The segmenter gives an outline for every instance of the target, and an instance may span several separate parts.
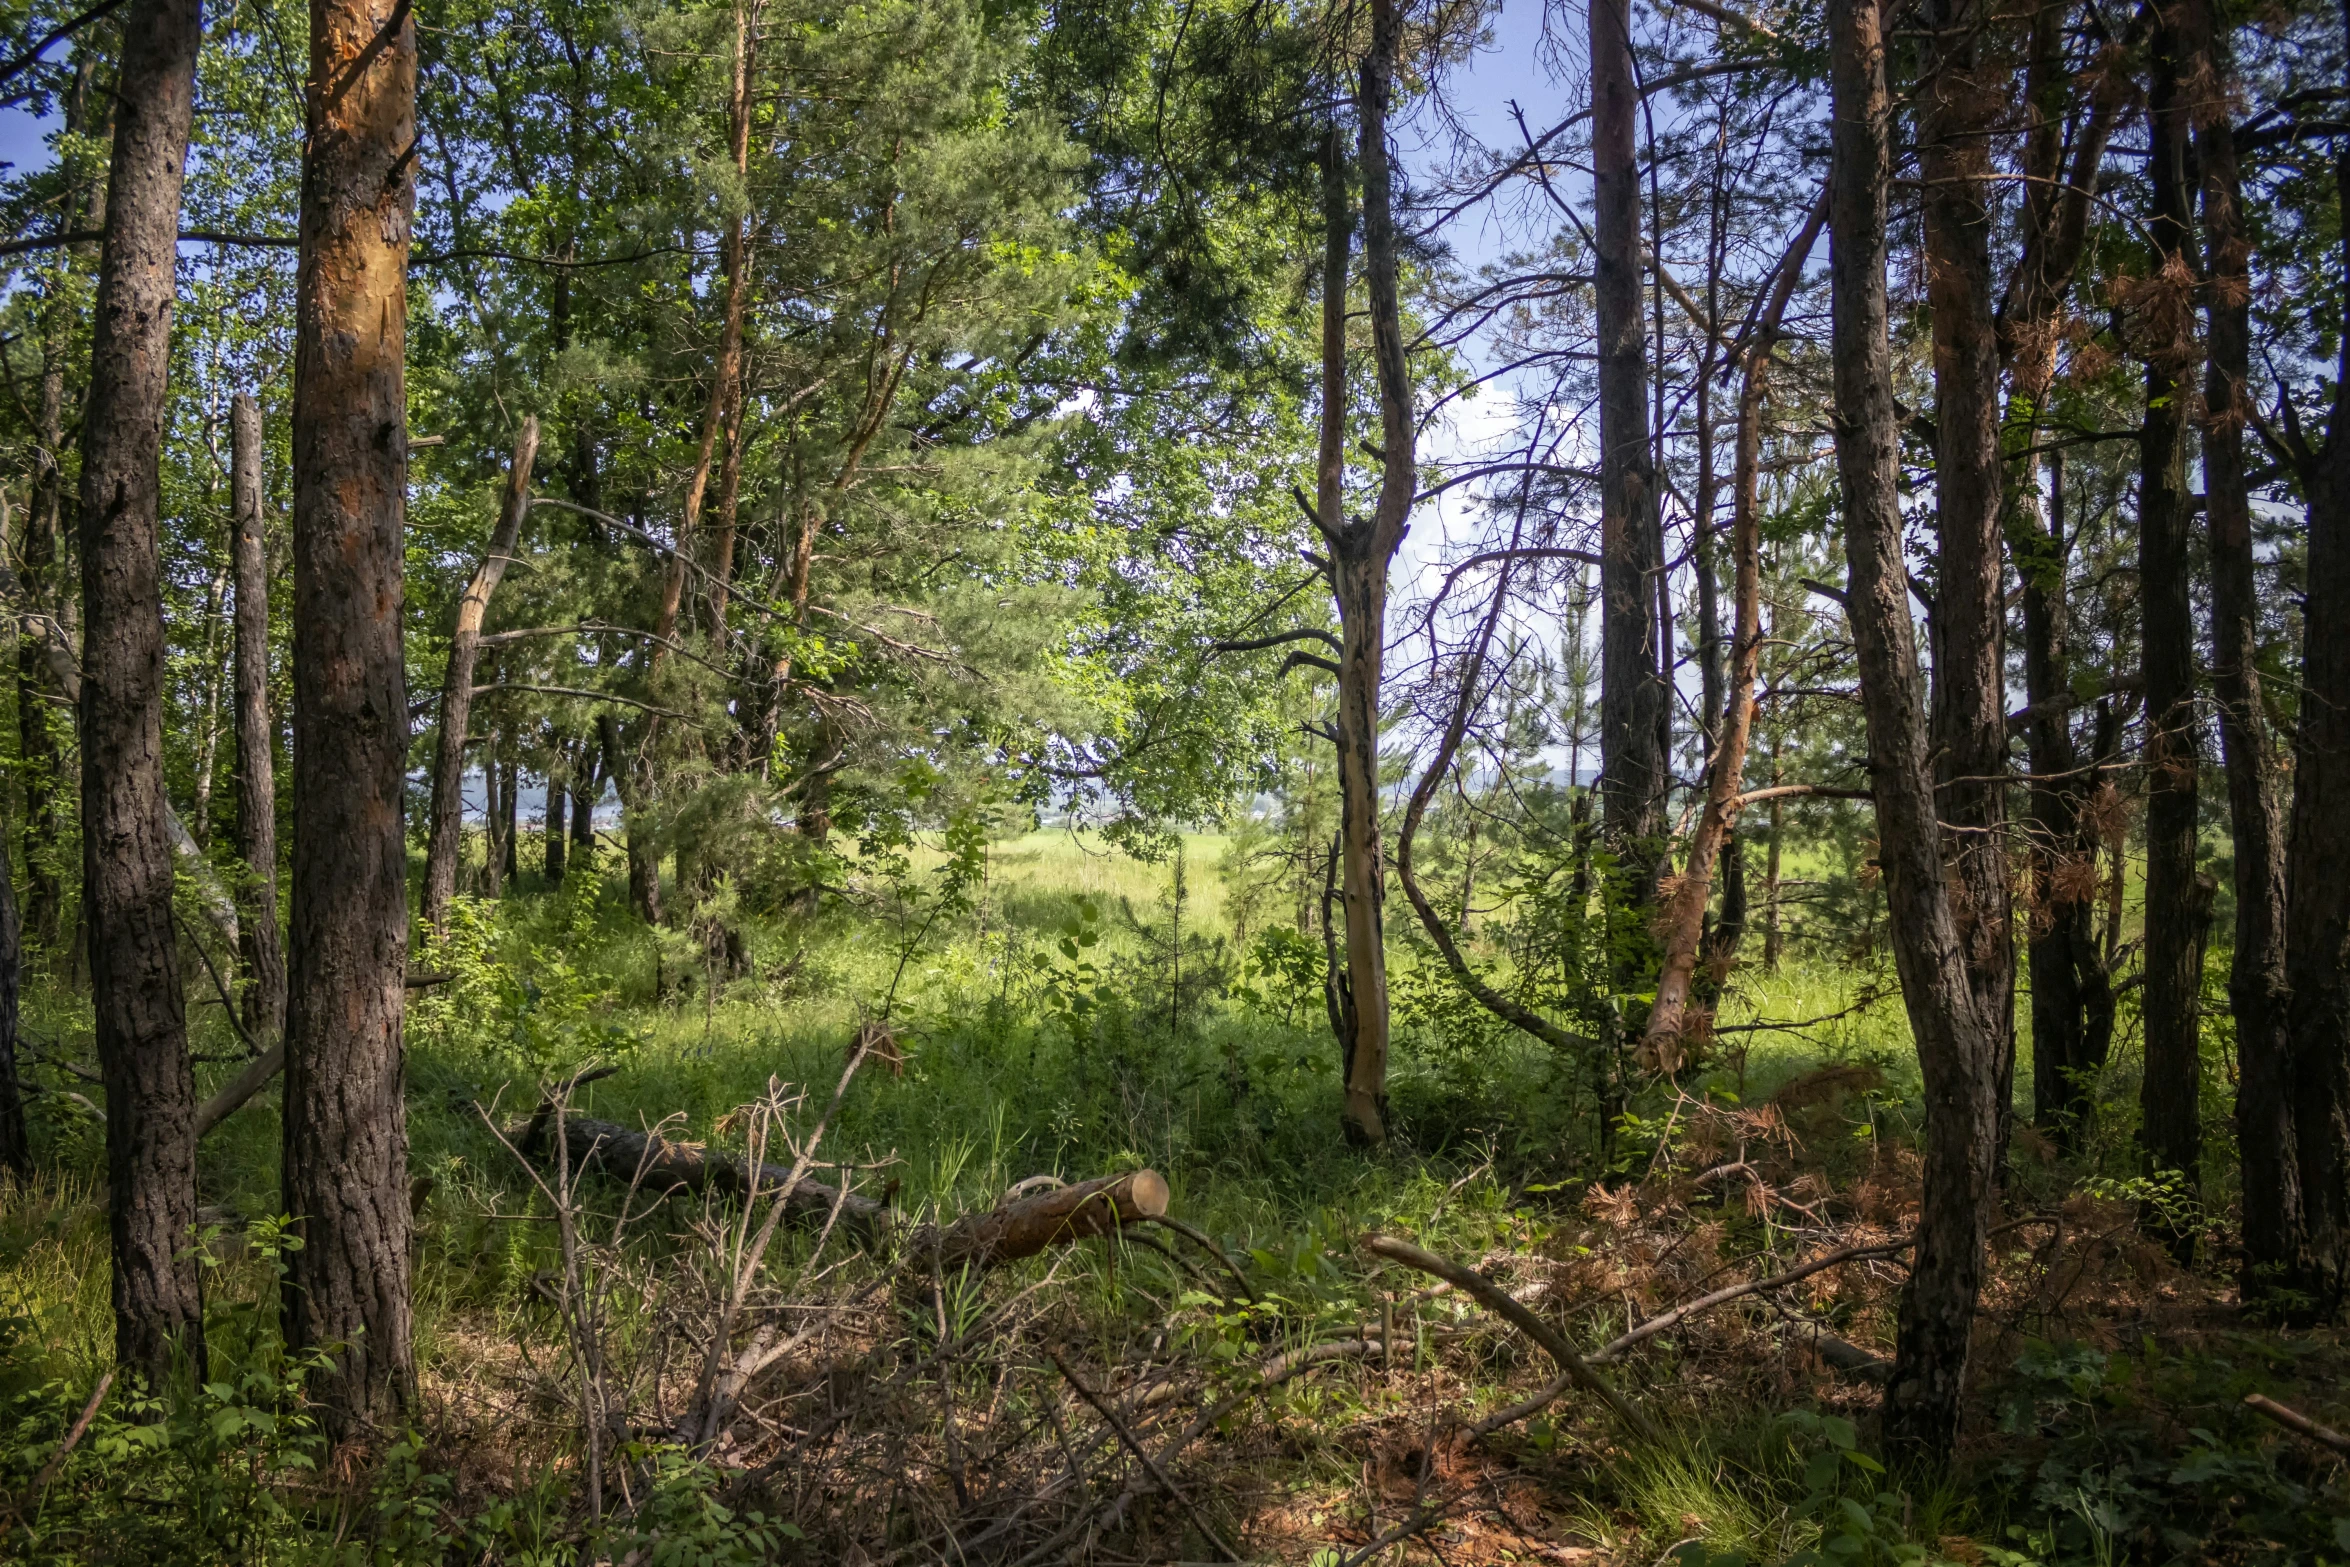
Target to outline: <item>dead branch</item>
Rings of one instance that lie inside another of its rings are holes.
[[[2317,1422],[2301,1413],[2258,1393],[2245,1395],[2244,1404],[2262,1416],[2310,1440],[2346,1456],[2350,1456],[2350,1437]]]
[[[1656,1427],[1601,1377],[1557,1330],[1478,1271],[1392,1237],[1374,1234],[1365,1236],[1360,1243],[1365,1250],[1455,1284],[1531,1338],[1559,1365],[1563,1373],[1606,1402],[1630,1430],[1648,1444],[1661,1446],[1662,1436]]]

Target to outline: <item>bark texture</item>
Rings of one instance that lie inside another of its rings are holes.
[[[1386,129],[1402,26],[1391,0],[1373,0],[1370,44],[1362,63],[1357,97],[1365,286],[1380,412],[1382,477],[1370,516],[1350,523],[1343,518],[1345,263],[1342,183],[1338,186],[1325,280],[1324,327],[1325,407],[1319,473],[1323,527],[1330,533],[1342,626],[1336,730],[1342,801],[1341,884],[1346,936],[1347,990],[1343,1124],[1350,1139],[1375,1145],[1387,1136],[1386,1078],[1390,1025],[1382,916],[1384,885],[1379,818],[1379,715],[1389,570],[1405,531],[1417,486],[1414,410],[1400,315],[1397,244],[1392,208],[1392,174]],[[1340,166],[1335,145],[1330,166]]]
[[[449,904],[454,895],[463,829],[462,779],[481,635],[489,604],[516,549],[529,509],[531,480],[541,433],[535,416],[525,416],[516,438],[500,512],[484,555],[469,580],[457,607],[441,696],[433,778],[431,813],[422,901],[422,919],[435,930],[445,933]]]
[[[2288,1075],[2284,831],[2277,748],[2266,717],[2259,671],[2259,615],[2245,446],[2251,360],[2250,249],[2243,222],[2240,168],[2227,96],[2233,64],[2207,0],[2195,0],[2187,12],[2207,96],[2188,107],[2196,132],[2206,284],[2207,355],[2202,445],[2211,572],[2213,668],[2226,773],[2234,865],[2235,926],[2229,984],[2239,1068],[2236,1114],[2243,1183],[2243,1297],[2251,1300],[2288,1267],[2300,1206]]]
[[[2350,608],[2350,342],[2345,342],[2324,439],[2313,445],[2289,425],[2285,438],[2307,512],[2308,538],[2302,687],[2288,848],[2287,939],[2288,1025],[2295,1154],[2302,1220],[2284,1282],[2295,1298],[2293,1315],[2316,1321],[2338,1318],[2350,1291],[2350,808],[2350,639],[2340,632]],[[2336,190],[2350,200],[2350,139],[2336,138]],[[2350,276],[2350,236],[2344,236],[2342,264]]]
[[[1669,786],[1669,695],[1663,675],[1657,587],[1663,566],[1660,517],[1650,441],[1641,257],[1641,209],[1635,132],[1640,103],[1632,55],[1628,0],[1589,0],[1589,37],[1593,102],[1594,224],[1601,465],[1601,784],[1604,826],[1631,879],[1630,891],[1642,904],[1652,900],[1663,846],[1665,794]]]
[[[234,673],[238,788],[237,848],[248,869],[240,924],[246,982],[242,1002],[246,1029],[258,1040],[274,1042],[282,1036],[286,1012],[287,979],[278,912],[274,731],[269,702],[268,595],[262,476],[262,423],[259,405],[250,395],[240,394],[232,405],[232,547],[234,582]]]
[[[1894,954],[1922,1069],[1929,1129],[1916,1262],[1900,1308],[1896,1364],[1885,1395],[1885,1433],[1892,1448],[1933,1459],[1947,1456],[1955,1441],[1992,1191],[1998,1116],[1989,1091],[1997,1037],[1979,1016],[1962,934],[1946,882],[1922,716],[1924,706],[1903,551],[1886,277],[1892,110],[1877,0],[1831,0],[1828,10],[1832,91],[1832,351],[1837,459],[1847,517],[1848,613],[1856,646]]]
[[[1992,1034],[1991,1082],[1978,1089],[1992,1095],[2004,1127],[2013,1069],[2014,947],[2006,830],[2007,752],[2003,519],[2004,471],[2000,426],[2001,364],[1992,285],[1990,210],[1992,135],[2005,105],[2006,81],[1983,61],[1987,7],[1974,0],[1927,0],[1927,70],[1919,91],[1922,210],[1935,385],[1937,553],[1931,623],[1934,655],[1929,737],[1953,908],[1978,1016]]]
[[[2136,315],[2145,363],[2146,408],[2140,439],[2138,555],[2147,722],[2144,1043],[2140,1139],[2152,1172],[2177,1175],[2190,1193],[2198,1190],[2201,1159],[2199,1021],[2200,973],[2207,899],[2196,887],[2196,827],[2199,755],[2187,470],[2187,404],[2192,394],[2192,276],[2185,251],[2190,238],[2189,111],[2181,78],[2189,67],[2186,39],[2174,14],[2157,16],[2153,42],[2154,68],[2148,106],[2150,229],[2158,271],[2139,286]],[[2182,1262],[2193,1254],[2193,1228],[2179,1225],[2166,1238]]]
[[[107,210],[95,311],[89,396],[83,427],[80,510],[84,635],[81,691],[84,916],[88,930],[96,1045],[105,1082],[116,1347],[118,1362],[159,1382],[180,1352],[202,1366],[200,1271],[189,1243],[195,1221],[193,1095],[172,913],[174,854],[162,769],[163,645],[159,516],[160,470],[181,193],[201,33],[196,0],[145,0],[126,14]]]
[[[401,1035],[407,934],[402,793],[408,722],[401,638],[407,441],[404,375],[406,272],[414,194],[416,31],[403,0],[313,0],[300,244],[294,417],[294,738],[291,979],[284,1113],[283,1200],[305,1243],[289,1256],[282,1308],[290,1348],[336,1348],[334,1368],[311,1386],[333,1440],[366,1440],[397,1421],[412,1399],[409,1208]]]

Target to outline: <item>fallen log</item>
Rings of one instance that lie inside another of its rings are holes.
[[[2350,1438],[2314,1420],[2300,1412],[2258,1393],[2245,1395],[2243,1403],[2264,1417],[2340,1454],[2350,1455]]]
[[[753,1190],[765,1197],[782,1191],[790,1180],[790,1166],[750,1162],[694,1144],[585,1116],[567,1114],[560,1119],[571,1161],[656,1192],[716,1190],[739,1197]],[[803,1176],[785,1197],[786,1216],[795,1222],[821,1226],[838,1206],[841,1220],[874,1242],[889,1230],[889,1208],[883,1201]],[[544,1106],[511,1142],[525,1157],[547,1157],[550,1130],[557,1118]]]
[[[913,1274],[950,1274],[968,1267],[977,1271],[1038,1254],[1051,1246],[1110,1233],[1122,1226],[1163,1217],[1170,1197],[1167,1183],[1157,1172],[1145,1169],[1061,1187],[1012,1200],[984,1212],[963,1217],[947,1227],[926,1226],[910,1239],[908,1271]]]

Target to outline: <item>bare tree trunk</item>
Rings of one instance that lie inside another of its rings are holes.
[[[275,1042],[283,1033],[286,1011],[286,969],[279,925],[273,723],[269,707],[268,594],[262,475],[262,424],[259,404],[248,394],[238,394],[232,405],[232,560],[235,578],[233,647],[238,782],[237,848],[249,871],[243,883],[242,960],[247,980],[242,999],[246,1028],[257,1039]]]
[[[407,257],[414,196],[416,29],[403,0],[313,0],[300,247],[294,412],[294,725],[291,985],[284,1098],[283,1203],[298,1220],[304,1245],[288,1255],[282,1309],[290,1349],[339,1348],[333,1367],[309,1385],[332,1441],[362,1440],[395,1425],[414,1397],[402,1032],[408,927],[402,801],[408,712],[401,637],[407,440],[404,368]]]
[[[64,436],[65,366],[76,310],[66,281],[74,247],[59,252],[43,283],[42,328],[43,370],[37,393],[36,442],[28,524],[22,547],[23,579],[32,608],[52,620],[46,637],[20,637],[18,676],[20,758],[25,801],[22,842],[26,881],[25,926],[40,951],[54,953],[60,941],[63,900],[58,867],[58,798],[65,785],[64,751],[55,732],[60,710],[71,711],[78,691],[68,691],[52,667],[52,648],[72,658],[73,595],[65,578],[68,492],[61,465]],[[64,96],[62,123],[69,133],[87,132],[95,63],[93,52],[79,50],[73,86]],[[61,232],[72,232],[85,221],[92,194],[87,181],[72,180],[57,221]]]
[[[439,729],[436,742],[431,813],[422,900],[422,919],[437,932],[445,933],[449,903],[455,891],[458,854],[463,828],[462,779],[480,637],[490,601],[517,546],[529,509],[531,484],[540,434],[536,416],[525,416],[516,437],[501,509],[491,539],[458,604],[441,696]]]
[[[159,495],[179,211],[201,30],[195,0],[145,0],[125,17],[107,215],[95,310],[89,398],[83,427],[80,521],[85,630],[81,702],[84,886],[97,1050],[105,1080],[117,1359],[159,1385],[180,1352],[203,1365],[200,1271],[187,1242],[195,1219],[193,1095],[172,916],[174,861],[162,775],[162,622]]]
[[[1641,905],[1653,901],[1664,852],[1664,803],[1669,784],[1669,696],[1662,669],[1664,645],[1655,605],[1664,563],[1656,547],[1658,498],[1648,423],[1648,371],[1642,313],[1641,215],[1635,131],[1640,102],[1634,76],[1628,0],[1589,0],[1589,23],[1593,109],[1595,266],[1601,459],[1602,661],[1600,789],[1607,832],[1631,879],[1627,891]]]
[[[1802,226],[1747,348],[1735,435],[1732,540],[1735,610],[1732,662],[1723,720],[1708,773],[1707,799],[1684,869],[1664,910],[1664,953],[1644,1041],[1644,1053],[1659,1070],[1676,1071],[1680,1063],[1679,1037],[1685,1027],[1717,857],[1733,840],[1753,719],[1762,645],[1759,489],[1761,418],[1771,352],[1782,316],[1827,213],[1822,206]]]
[[[1381,417],[1381,484],[1371,517],[1352,523],[1343,518],[1345,229],[1343,181],[1325,200],[1330,226],[1325,267],[1324,336],[1324,415],[1319,475],[1322,525],[1330,537],[1342,629],[1336,733],[1342,804],[1340,875],[1346,938],[1345,1130],[1351,1140],[1377,1145],[1387,1134],[1386,1077],[1390,1027],[1382,914],[1384,883],[1379,818],[1378,726],[1388,574],[1410,513],[1417,485],[1414,407],[1401,327],[1391,168],[1385,130],[1402,27],[1391,0],[1373,0],[1370,46],[1362,62],[1357,100],[1365,281]],[[1342,170],[1334,138],[1327,169]]]
[[[2350,1289],[2350,829],[2350,794],[2350,639],[2340,632],[2350,611],[2350,341],[2344,341],[2324,442],[2313,449],[2292,422],[2285,435],[2307,512],[2308,540],[2302,685],[2288,851],[2287,968],[2294,1144],[2302,1211],[2301,1229],[2283,1285],[2302,1297],[2295,1315],[2326,1322],[2339,1317]],[[2337,196],[2350,211],[2350,141],[2335,139]],[[2350,274],[2350,233],[2344,234],[2341,266]]]
[[[2199,1190],[2201,1165],[2199,1011],[2202,908],[2209,902],[2196,888],[2196,827],[2199,756],[2186,463],[2193,346],[2187,310],[2159,301],[2141,313],[2140,331],[2152,335],[2175,317],[2177,326],[2144,346],[2146,407],[2140,438],[2139,557],[2147,713],[2144,1046],[2140,1139],[2152,1171],[2181,1176],[2190,1194]],[[2193,286],[2185,251],[2190,237],[2189,112],[2180,80],[2188,65],[2176,17],[2159,14],[2155,23],[2153,84],[2149,102],[2149,223],[2159,275],[2144,283],[2150,293],[2185,292]],[[2192,1257],[2196,1236],[2191,1225],[2168,1234],[2171,1250],[2183,1261]]]
[[[481,765],[485,787],[484,830],[484,858],[479,889],[483,897],[494,900],[501,896],[507,858],[504,833],[507,816],[503,797],[504,772],[499,754],[501,735],[493,728],[481,747]]]
[[[2236,1114],[2243,1187],[2243,1299],[2253,1300],[2290,1266],[2293,1239],[2301,1222],[2289,1079],[2285,945],[2284,816],[2278,788],[2277,749],[2266,720],[2258,664],[2259,612],[2244,443],[2251,355],[2250,249],[2243,222],[2240,172],[2226,93],[2235,78],[2232,55],[2218,34],[2208,0],[2190,9],[2194,45],[2207,67],[2194,73],[2221,102],[2193,104],[2207,283],[2207,359],[2202,448],[2211,567],[2213,667],[2229,796],[2236,919],[2229,985],[2239,1067]]]
[[[1833,97],[1832,203],[1832,349],[1837,459],[1843,494],[1850,579],[1847,607],[1856,647],[1894,952],[1922,1068],[1928,1124],[1924,1193],[1914,1268],[1901,1302],[1897,1357],[1884,1408],[1888,1444],[1933,1458],[1946,1457],[1955,1441],[1993,1186],[1996,1035],[1980,1016],[1947,884],[1921,714],[1924,708],[1903,551],[1886,277],[1892,114],[1878,0],[1833,0],[1828,9]]]
[[[223,598],[229,574],[228,563],[223,563],[208,584],[205,609],[206,634],[201,666],[207,671],[190,822],[191,835],[199,848],[207,847],[211,840],[212,801],[220,730],[219,711],[224,672],[218,656],[218,636]]]
[[[1978,35],[1989,19],[1973,0],[1929,0],[1926,17],[1932,35],[1919,109],[1924,243],[1935,377],[1937,573],[1931,625],[1934,649],[1929,738],[1957,925],[1978,1017],[1992,1035],[1991,1093],[2001,1121],[1993,1175],[2003,1161],[2013,1065],[2014,950],[2006,833],[2008,753],[2005,690],[2003,511],[2004,472],[2000,435],[2000,351],[1994,315],[1990,231],[1991,141],[2009,84],[1981,62]]]

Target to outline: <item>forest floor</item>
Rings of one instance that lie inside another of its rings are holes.
[[[1375,1155],[1338,1140],[1336,1068],[1319,998],[1237,950],[1214,840],[1193,839],[1179,918],[1169,875],[1061,833],[996,846],[981,906],[947,926],[874,916],[836,929],[759,921],[738,976],[712,989],[697,928],[650,933],[627,916],[615,877],[465,907],[411,1010],[409,1071],[421,1408],[392,1459],[323,1452],[295,1413],[300,1367],[272,1347],[278,1123],[266,1095],[206,1142],[200,1178],[214,1315],[208,1383],[163,1400],[110,1404],[66,1465],[43,1471],[110,1361],[101,1126],[60,1089],[36,1101],[55,1180],[0,1207],[0,1474],[12,1543],[28,1561],[953,1561],[1607,1562],[2083,1562],[2350,1558],[2350,1495],[2339,1456],[2261,1420],[2241,1400],[2260,1391],[2332,1425],[2350,1424],[2339,1342],[2247,1322],[2233,1302],[2226,1213],[2211,1214],[2202,1269],[2181,1270],[2136,1227],[2146,1193],[2109,1146],[2067,1161],[2021,1130],[1977,1336],[1975,1387],[1958,1466],[1933,1482],[1879,1472],[1868,1444],[1916,1202],[1915,1083],[1897,998],[1875,967],[1795,956],[1773,977],[1741,971],[1710,1060],[1632,1099],[1606,1143],[1584,1067],[1440,1009],[1405,1010],[1392,1089],[1399,1136]],[[911,1278],[846,1232],[784,1230],[761,1262],[734,1208],[525,1162],[506,1143],[549,1086],[579,1078],[564,1111],[724,1148],[808,1149],[861,1023],[884,1017],[897,1060],[869,1053],[821,1129],[823,1177],[887,1196],[900,1228],[988,1209],[1024,1181],[1157,1169],[1192,1236],[1134,1228],[961,1280]],[[1365,1234],[1397,1236],[1479,1270],[1568,1336],[1659,1430],[1642,1437],[1463,1292],[1364,1250]],[[743,1277],[777,1354],[746,1380],[721,1437],[689,1461],[674,1437],[726,1287]],[[60,987],[38,988],[29,1021],[53,1085],[88,1024]],[[1849,1251],[1847,1259],[1614,1345],[1680,1304]],[[583,1428],[595,1424],[609,1512],[585,1504]],[[195,1013],[199,1054],[238,1053],[217,1006]],[[1479,1423],[1547,1390],[1559,1396],[1486,1432]],[[1740,1023],[1815,1019],[1807,1029],[1730,1032]]]

